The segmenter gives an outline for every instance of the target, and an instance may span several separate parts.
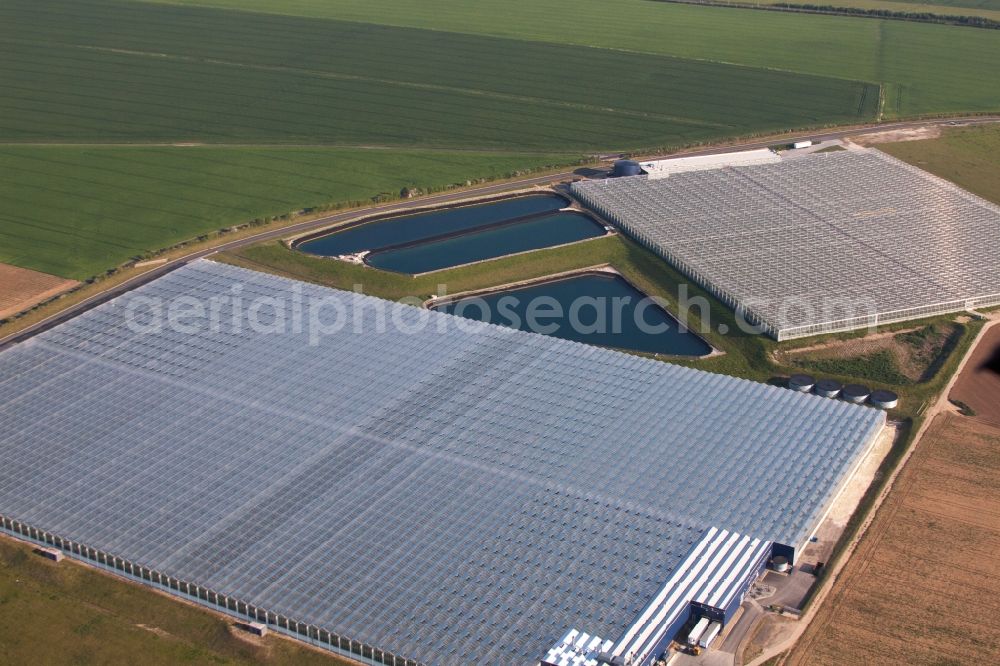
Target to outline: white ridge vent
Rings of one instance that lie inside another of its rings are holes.
[[[772,150],[765,149],[725,153],[721,154],[680,157],[644,162],[640,162],[640,166],[647,174],[649,179],[665,178],[675,174],[690,172],[711,170],[739,166],[746,166],[781,162],[780,156]]]

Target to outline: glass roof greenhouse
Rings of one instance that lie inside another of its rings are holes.
[[[876,325],[1000,303],[1000,208],[930,174],[873,149],[813,154],[779,162],[676,174],[659,179],[642,176],[573,183],[572,191],[578,198],[734,308],[741,308],[748,320],[779,340]]]
[[[885,421],[876,410],[547,337],[454,317],[200,260],[0,353],[0,514],[4,530],[50,544],[181,595],[265,622],[316,643],[384,663],[535,663],[573,627],[613,640],[621,636],[697,548],[740,542],[750,558],[767,540],[795,546],[807,539],[820,515]],[[209,303],[222,325],[200,328],[188,320],[153,327],[157,303]],[[318,299],[343,316],[341,329],[328,324],[320,340],[308,328],[276,327]],[[252,299],[271,304],[270,315],[255,314],[274,330],[251,330]],[[704,594],[730,595],[721,583],[706,583]],[[150,314],[138,325],[126,315]],[[378,331],[380,312],[392,323]]]

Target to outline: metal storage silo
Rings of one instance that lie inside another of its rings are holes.
[[[862,404],[867,401],[872,391],[868,387],[858,384],[849,384],[844,386],[841,392],[841,398],[849,402],[856,404]]]
[[[898,395],[892,391],[884,390],[875,390],[869,397],[869,402],[874,406],[883,409],[890,409],[895,408],[898,404]]]
[[[620,177],[641,175],[643,173],[641,167],[637,161],[624,159],[615,161],[612,170],[611,177]]]
[[[813,390],[816,382],[814,377],[806,374],[793,374],[788,381],[788,388],[795,391],[800,392],[807,393]]]
[[[823,397],[832,398],[838,397],[843,387],[841,383],[832,379],[823,379],[816,382],[814,389],[815,393]]]

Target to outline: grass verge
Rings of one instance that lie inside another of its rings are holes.
[[[991,125],[961,128],[948,128],[939,138],[883,144],[877,148],[902,160],[928,171],[986,199],[1000,205],[1000,162],[997,158],[1000,153],[1000,126]]]
[[[274,635],[261,639],[238,636],[231,627],[232,622],[220,616],[68,560],[55,564],[32,553],[32,547],[7,537],[0,537],[0,619],[1,662],[13,664],[181,664],[264,664],[278,666],[297,664],[348,666],[348,662]]]

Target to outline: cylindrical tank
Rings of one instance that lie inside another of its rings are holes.
[[[875,390],[869,397],[869,402],[874,406],[883,409],[890,409],[895,408],[898,404],[898,395],[892,391],[884,390]]]
[[[823,397],[832,398],[838,397],[843,387],[841,383],[832,379],[822,379],[817,381],[814,388],[815,393]]]
[[[613,167],[611,175],[613,177],[636,176],[642,174],[642,169],[637,161],[624,159],[615,161]]]
[[[841,398],[849,402],[857,404],[861,404],[868,400],[871,391],[868,387],[858,384],[849,384],[844,386],[841,392]]]
[[[775,571],[780,572],[784,572],[788,571],[789,567],[788,559],[783,556],[777,556],[772,559],[772,566]]]
[[[811,391],[815,385],[815,378],[809,375],[803,374],[792,374],[788,381],[788,388],[795,391],[800,392],[807,393]]]

